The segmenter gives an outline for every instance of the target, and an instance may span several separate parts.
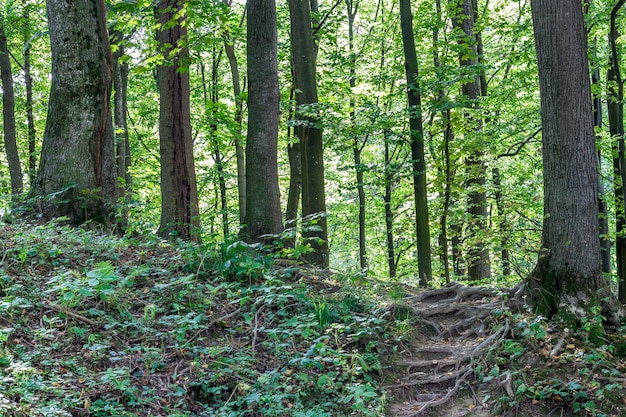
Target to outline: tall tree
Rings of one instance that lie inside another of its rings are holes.
[[[572,321],[590,313],[590,308],[601,304],[605,305],[605,315],[613,322],[619,322],[623,314],[603,277],[601,270],[598,209],[597,155],[595,145],[586,37],[580,0],[532,0],[531,4],[539,75],[543,142],[544,216],[541,251],[536,267],[527,282],[534,291],[534,301],[542,314],[559,314]]]
[[[460,65],[463,70],[466,81],[462,85],[462,93],[466,100],[468,108],[478,109],[478,99],[481,95],[481,88],[480,73],[476,73],[479,66],[477,44],[477,40],[474,27],[475,14],[473,0],[452,0],[453,26],[461,32],[458,42],[460,49]],[[488,208],[485,187],[486,170],[484,160],[484,151],[482,146],[476,140],[472,147],[471,153],[466,160],[468,175],[467,185],[470,190],[468,211],[471,216],[467,231],[473,236],[480,235],[487,227]],[[490,255],[488,247],[482,238],[472,240],[471,246],[468,250],[468,275],[471,280],[478,280],[491,277]],[[479,117],[473,116],[474,133],[479,133],[482,129],[483,120]]]
[[[626,304],[626,212],[625,208],[626,178],[626,161],[624,145],[624,120],[623,116],[624,110],[624,82],[621,75],[620,62],[620,56],[617,44],[620,34],[617,24],[617,15],[624,4],[626,0],[619,0],[612,9],[610,16],[609,42],[610,50],[607,74],[607,109],[609,124],[609,129],[612,140],[613,160],[613,172],[615,185],[614,189],[615,205],[615,217],[616,236],[615,241],[616,267],[619,284],[619,297],[621,302]]]
[[[256,241],[269,234],[276,234],[282,232],[282,218],[279,195],[277,157],[280,94],[278,80],[277,57],[277,25],[275,0],[248,0],[247,50],[249,87],[248,106],[248,134],[246,144],[246,210],[244,234],[249,240]]]
[[[231,73],[233,88],[233,94],[235,102],[235,108],[234,120],[237,127],[234,142],[236,154],[237,168],[238,203],[240,224],[244,225],[246,209],[245,203],[246,199],[245,152],[241,139],[242,134],[243,106],[242,92],[239,68],[237,57],[235,53],[235,40],[231,35],[230,30],[224,30],[223,34],[224,42],[224,49],[228,59]],[[232,0],[222,0],[224,4],[230,8],[232,5]],[[241,24],[244,21],[242,16]]]
[[[117,172],[120,188],[121,186],[120,194],[125,198],[129,199],[131,190],[131,181],[130,170],[131,160],[130,145],[127,120],[128,106],[127,96],[128,88],[129,67],[127,62],[123,61],[125,51],[123,34],[118,31],[112,32],[111,41],[117,45],[117,49],[113,56],[113,69],[112,73],[113,77],[113,121],[115,129],[115,141],[117,164]],[[128,211],[124,208],[122,223],[127,223]]]
[[[2,93],[3,115],[4,137],[5,150],[7,155],[11,182],[11,190],[12,194],[18,194],[22,192],[23,188],[23,174],[17,145],[15,115],[15,98],[13,76],[10,59],[5,30],[5,23],[4,18],[0,15],[0,77],[2,84]]]
[[[424,138],[424,132],[421,111],[421,96],[418,78],[418,67],[412,21],[412,14],[410,0],[400,0],[400,13],[403,43],[404,47],[405,65],[409,111],[409,119],[410,137],[414,186],[415,210],[419,280],[421,285],[427,286],[432,277],[430,235],[428,205],[428,200]]]
[[[79,224],[91,219],[106,223],[110,217],[110,205],[117,200],[117,176],[110,104],[111,84],[111,54],[106,24],[106,8],[104,0],[46,0],[52,61],[52,78],[47,119],[38,174],[31,188],[31,196],[54,196],[55,198],[41,198],[39,209],[46,218],[67,216],[72,223]]]
[[[322,130],[316,123],[316,117],[309,115],[296,116],[300,119],[296,130],[301,146],[302,196],[302,214],[304,223],[314,223],[304,226],[303,237],[309,241],[313,249],[311,253],[307,254],[307,260],[316,265],[327,267],[329,263],[329,251],[327,231],[323,152],[322,139]],[[316,74],[316,50],[313,39],[310,0],[289,0],[293,63],[296,91],[296,102],[299,107],[310,105],[314,109],[318,102],[318,98]]]
[[[33,82],[31,72],[31,33],[30,10],[31,6],[27,0],[23,0],[22,33],[22,38],[24,45],[23,49],[24,63],[23,68],[26,93],[26,109],[28,136],[28,176],[30,184],[33,184],[36,176],[37,170],[36,143],[36,131],[34,119],[33,102]]]
[[[189,62],[187,44],[186,10],[187,4],[186,0],[160,0],[157,11],[159,26],[157,37],[164,62],[158,69],[158,78],[160,97],[160,121],[159,126],[161,166],[161,223],[159,231],[160,235],[196,241],[200,241],[200,224],[197,187],[193,154],[193,145],[190,116],[190,97]]]
[[[355,35],[354,37],[355,21],[358,12],[359,4],[359,0],[345,0],[347,11],[348,22],[349,72],[349,84],[351,89],[350,100],[350,122],[352,130],[352,146],[356,176],[358,198],[359,214],[358,220],[359,228],[359,260],[361,273],[365,274],[367,270],[366,224],[366,203],[364,183],[364,168],[361,161],[362,152],[367,143],[367,139],[361,142],[355,128],[356,122],[356,115],[355,110],[356,106],[355,93],[355,89],[357,84],[356,67],[356,53],[354,49]]]

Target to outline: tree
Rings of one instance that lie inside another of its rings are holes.
[[[590,314],[590,309],[603,303],[606,316],[613,322],[618,322],[623,315],[608,287],[601,272],[598,208],[597,156],[595,143],[587,51],[587,43],[580,0],[532,0],[531,5],[533,19],[540,88],[543,146],[544,204],[544,218],[541,252],[535,268],[527,280],[530,289],[534,290],[533,299],[540,313],[550,315],[559,314],[570,321],[579,320],[581,316]]]
[[[52,59],[52,79],[46,124],[38,173],[30,192],[31,197],[41,197],[38,209],[45,218],[67,216],[72,223],[79,224],[92,219],[106,224],[110,222],[112,205],[117,199],[117,177],[110,105],[111,81],[111,54],[105,19],[106,8],[103,0],[87,0],[79,2],[71,0],[47,0],[47,9]]]
[[[280,96],[278,81],[277,56],[277,28],[275,0],[248,0],[248,22],[247,31],[248,47],[247,51],[249,88],[248,105],[248,133],[246,145],[246,210],[244,234],[247,239],[256,241],[269,234],[276,234],[282,232],[282,218],[278,182],[277,152]]]
[[[304,225],[303,237],[310,241],[313,251],[307,255],[307,260],[313,264],[323,267],[329,266],[329,252],[327,231],[322,130],[316,123],[316,118],[312,115],[318,102],[316,71],[316,50],[313,40],[311,13],[309,0],[289,0],[289,4],[291,28],[291,39],[296,95],[296,102],[302,112],[304,106],[312,106],[307,110],[309,114],[297,116],[299,120],[296,130],[301,146],[302,200],[302,214],[304,222],[309,224]]]
[[[16,138],[15,107],[15,98],[11,65],[5,30],[5,24],[4,19],[0,15],[0,75],[2,87],[3,120],[5,149],[7,156],[11,181],[11,190],[12,194],[18,194],[22,192],[23,188],[23,176]]]
[[[415,213],[417,244],[419,281],[421,285],[426,286],[432,278],[430,235],[426,173],[427,168],[425,159],[424,132],[421,111],[421,95],[419,91],[418,67],[413,30],[410,0],[400,0],[400,13],[404,50],[409,110],[409,124],[410,130],[413,179],[414,183]]]
[[[159,234],[168,237],[177,237],[188,240],[200,241],[200,223],[197,188],[193,152],[193,145],[190,116],[190,91],[186,20],[186,0],[160,0],[157,11],[159,26],[156,36],[165,62],[158,69],[158,78],[160,97],[160,121],[159,125],[161,168],[161,222]]]
[[[474,8],[472,0],[453,0],[453,26],[461,31],[458,42],[460,47],[459,58],[461,67],[467,80],[462,83],[462,93],[466,100],[469,109],[478,109],[478,99],[481,95],[481,83],[479,75],[476,71],[479,64],[477,46],[477,40],[474,27]],[[487,228],[487,198],[485,190],[485,174],[484,151],[479,143],[472,144],[473,149],[467,159],[467,168],[469,175],[466,186],[470,189],[468,213],[472,216],[468,228],[470,235],[477,235]],[[491,277],[489,249],[481,238],[473,240],[468,251],[468,274],[471,280],[478,280]],[[482,130],[483,120],[479,117],[474,117],[474,134]]]
[[[626,304],[626,221],[625,200],[626,161],[624,145],[624,121],[623,117],[624,107],[624,83],[621,75],[619,54],[617,44],[620,35],[617,25],[617,14],[623,6],[626,0],[619,0],[612,9],[610,17],[609,44],[610,50],[607,74],[607,103],[609,126],[609,131],[612,139],[613,161],[613,172],[615,184],[614,190],[615,202],[615,219],[616,235],[615,239],[616,269],[619,282],[619,297],[621,302]]]

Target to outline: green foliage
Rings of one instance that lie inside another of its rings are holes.
[[[383,369],[381,354],[392,349],[404,330],[384,313],[384,308],[356,285],[346,292],[329,276],[320,277],[317,271],[303,269],[293,262],[286,266],[274,265],[266,247],[238,243],[208,247],[181,243],[170,247],[157,240],[117,238],[51,223],[46,225],[1,225],[0,236],[6,247],[0,290],[0,314],[3,326],[0,335],[0,414],[48,415],[141,416],[147,408],[160,415],[241,415],[250,413],[271,416],[381,416],[387,399],[377,377]]]
[[[497,380],[499,387],[510,387],[497,401],[497,408],[504,413],[533,409],[540,413],[544,410],[560,410],[570,415],[609,416],[621,409],[623,384],[621,378],[625,365],[613,356],[614,346],[624,339],[624,335],[606,336],[604,345],[599,345],[591,340],[590,331],[594,326],[573,331],[561,324],[551,323],[540,318],[504,313],[517,324],[511,335],[498,346],[493,348],[485,363],[477,366],[477,377],[483,383],[491,383]]]

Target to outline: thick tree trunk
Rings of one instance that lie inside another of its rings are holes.
[[[424,134],[421,111],[421,97],[418,79],[418,67],[413,30],[410,0],[400,0],[400,15],[404,50],[409,112],[409,122],[411,142],[412,167],[414,183],[416,234],[418,261],[418,272],[420,285],[426,286],[432,278],[432,270],[428,205],[428,198],[425,155]]]
[[[303,237],[311,246],[313,251],[306,255],[306,260],[315,265],[322,267],[329,267],[329,250],[327,232],[322,135],[322,131],[316,124],[314,118],[304,117],[301,125],[297,127],[296,131],[301,143],[302,177],[302,199]],[[288,0],[289,5],[291,26],[291,38],[296,91],[296,102],[298,106],[314,104],[318,104],[315,56],[315,49],[313,40],[310,4],[308,0]]]
[[[23,176],[16,139],[15,108],[15,97],[13,83],[13,78],[7,40],[4,28],[4,20],[0,15],[0,76],[2,83],[3,120],[5,152],[6,150],[11,182],[11,194],[20,194],[23,190]]]
[[[580,0],[531,0],[540,83],[543,146],[544,208],[544,220],[541,251],[537,265],[527,281],[530,288],[535,290],[533,300],[539,312],[549,315],[558,314],[573,322],[584,316],[590,317],[592,307],[602,303],[605,307],[604,315],[612,322],[618,322],[623,315],[610,291],[601,271],[600,246],[598,220],[598,177],[587,51],[587,44]]]
[[[106,8],[103,0],[47,0],[48,19],[52,57],[52,80],[46,125],[38,174],[31,188],[31,196],[48,196],[55,194],[54,198],[41,198],[39,209],[45,218],[67,216],[72,223],[79,224],[91,219],[108,224],[111,206],[117,199],[117,176],[110,104],[111,84],[111,55],[106,24]]]
[[[462,31],[463,35],[459,40],[459,44],[462,49],[460,53],[460,66],[471,80],[462,84],[462,92],[469,102],[469,107],[477,109],[476,101],[481,94],[480,74],[475,72],[478,65],[478,52],[476,48],[477,41],[474,29],[474,8],[472,0],[452,0],[454,7],[459,9],[453,17],[453,25]],[[466,161],[468,175],[467,186],[470,190],[469,195],[469,205],[468,212],[471,217],[468,227],[468,233],[474,237],[483,233],[487,228],[488,208],[485,187],[486,168],[484,161],[484,151],[481,145],[475,144]],[[489,249],[482,238],[474,238],[467,253],[468,273],[470,280],[479,280],[491,277],[491,271]],[[482,130],[482,120],[479,118],[474,120],[476,132]]]
[[[249,241],[272,240],[265,235],[276,235],[283,231],[278,182],[277,151],[280,94],[278,81],[277,58],[277,25],[275,0],[248,0],[248,23],[247,30],[248,48],[247,52],[249,88],[248,105],[248,133],[246,145],[246,210],[244,235]]]
[[[200,241],[200,224],[197,187],[193,154],[193,144],[190,117],[190,95],[188,51],[185,46],[187,41],[187,27],[180,13],[185,4],[185,0],[160,0],[157,12],[159,22],[162,26],[162,30],[157,31],[157,38],[166,63],[158,68],[158,74],[160,97],[160,122],[159,127],[161,166],[161,224],[159,230],[161,236],[169,238],[180,238],[185,240]]]

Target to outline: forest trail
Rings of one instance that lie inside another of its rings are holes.
[[[455,283],[443,288],[410,295],[405,298],[402,308],[407,308],[418,324],[418,337],[394,363],[398,379],[387,387],[393,394],[394,402],[388,408],[388,416],[399,417],[435,416],[458,417],[468,416],[485,417],[490,415],[489,410],[474,391],[464,392],[465,384],[473,378],[475,368],[489,349],[504,338],[509,329],[508,321],[496,322],[494,311],[506,309],[503,299],[494,289],[478,287],[468,287]],[[502,381],[503,388],[509,393],[510,382]]]

